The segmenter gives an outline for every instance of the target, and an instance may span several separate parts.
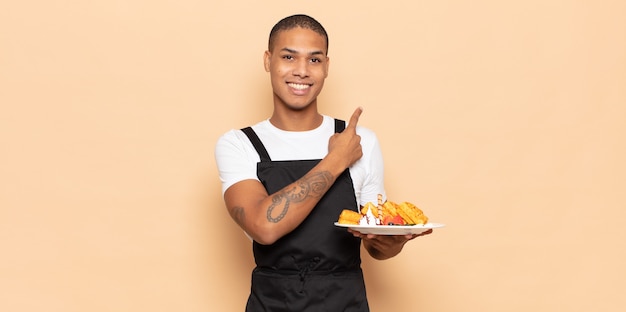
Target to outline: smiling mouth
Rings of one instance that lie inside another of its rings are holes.
[[[304,90],[309,88],[312,86],[308,84],[289,83],[288,82],[288,86],[294,89],[300,90]]]

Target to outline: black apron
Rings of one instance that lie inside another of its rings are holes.
[[[261,311],[296,311],[300,312],[309,311],[369,311],[362,271],[360,267],[360,240],[345,230],[334,225],[343,209],[358,209],[352,181],[347,168],[322,198],[306,219],[294,230],[271,245],[263,245],[253,242],[253,250],[256,266],[252,273],[251,293],[247,302],[246,311],[256,312]],[[257,165],[257,175],[270,195],[299,179],[322,160],[272,161],[264,146],[252,128],[241,129],[248,137],[259,154],[261,160]],[[345,121],[335,120],[335,132],[342,132],[345,127]]]

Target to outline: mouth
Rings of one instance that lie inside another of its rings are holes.
[[[295,89],[296,90],[305,90],[311,87],[311,85],[310,84],[292,83],[288,83],[287,85],[291,88]]]

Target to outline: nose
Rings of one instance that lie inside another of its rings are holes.
[[[308,77],[308,62],[305,58],[294,63],[293,74],[294,76],[303,77]]]

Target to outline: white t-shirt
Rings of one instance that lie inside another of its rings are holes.
[[[322,159],[327,155],[329,138],[334,134],[335,125],[333,117],[323,116],[323,122],[318,128],[308,131],[286,131],[276,128],[267,120],[261,121],[252,127],[268,152],[269,156],[273,161]],[[246,135],[241,130],[231,130],[220,137],[216,145],[215,155],[221,181],[223,194],[231,185],[243,180],[250,179],[258,180],[257,173],[257,164],[260,160],[259,155]],[[383,159],[378,140],[374,132],[366,128],[357,126],[357,134],[361,136],[361,141],[363,156],[349,168],[358,204],[362,206],[369,202],[376,204],[378,194],[382,194],[385,201]]]

